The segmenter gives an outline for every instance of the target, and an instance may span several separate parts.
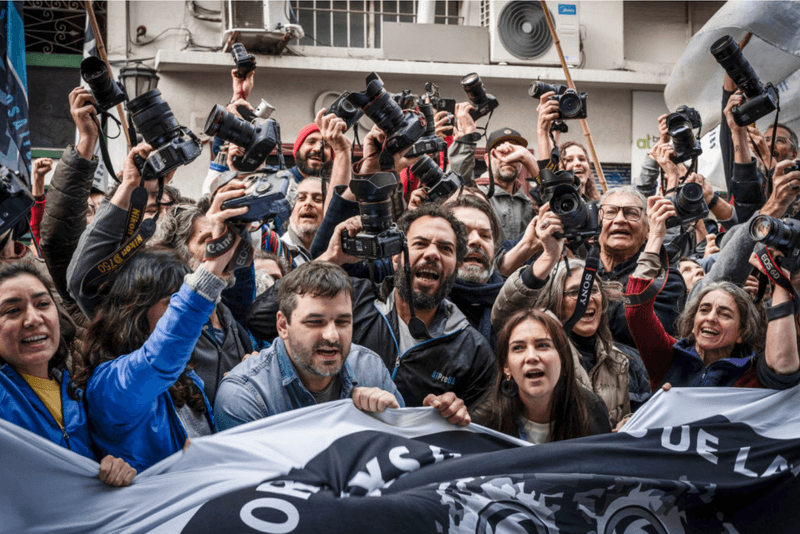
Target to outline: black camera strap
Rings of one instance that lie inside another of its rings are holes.
[[[412,278],[410,264],[408,246],[405,242],[403,246],[404,264],[403,268],[407,282],[406,293],[403,297],[406,301],[409,307],[410,315],[408,326],[410,334],[416,339],[430,339],[431,337],[424,322],[420,318],[416,316],[413,300]]]
[[[98,112],[102,118],[102,124],[95,115],[91,117],[98,129],[99,134],[98,138],[98,142],[100,146],[102,158],[110,177],[117,181],[119,181],[116,176],[111,160],[108,149],[107,138],[112,138],[106,135],[105,130],[108,118],[110,118],[117,123],[121,131],[122,126],[119,120],[106,112],[101,112],[98,108]]]
[[[563,326],[565,333],[569,336],[577,323],[584,315],[588,307],[591,296],[593,286],[596,281],[596,277],[600,262],[600,247],[597,241],[595,241],[585,261],[585,267],[581,279],[578,298],[576,304],[575,309],[572,315]],[[598,310],[599,314],[603,310]]]
[[[223,255],[229,251],[235,244],[237,235],[242,238],[239,242],[233,257],[225,269],[232,271],[249,265],[255,252],[252,245],[249,241],[249,233],[246,225],[240,228],[228,223],[226,232],[221,236],[208,242],[205,247],[204,260],[213,259]]]
[[[81,289],[84,294],[90,296],[94,296],[101,285],[128,260],[142,248],[155,232],[160,210],[150,219],[144,219],[145,212],[148,199],[148,193],[144,186],[144,178],[131,194],[130,205],[126,217],[124,236],[119,247],[91,268],[84,277],[81,283]],[[164,181],[163,177],[158,177],[157,205],[160,201],[163,193]],[[135,158],[140,172],[144,161],[139,157]]]
[[[760,244],[755,247],[756,256],[766,275],[760,272],[760,278],[766,278],[771,282],[782,287],[792,296],[792,301],[773,307],[767,307],[767,314],[768,320],[773,320],[790,314],[796,314],[800,305],[800,295],[791,283],[791,282],[781,271],[778,267],[778,263],[766,246]],[[759,292],[763,297],[762,285],[760,279]],[[790,309],[791,305],[791,313],[786,312]]]

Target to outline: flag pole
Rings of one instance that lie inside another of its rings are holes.
[[[110,64],[108,60],[106,50],[104,44],[92,5],[92,0],[85,0],[84,3],[95,38],[98,53],[100,57],[106,65],[110,76],[113,78],[113,72]],[[124,132],[127,143],[128,151],[132,148],[131,140],[129,134],[123,106],[120,102],[116,107],[123,132]]]
[[[573,90],[577,91],[572,79],[561,48],[560,41],[556,32],[555,27],[546,4],[545,0],[540,0],[549,30],[553,39],[567,83],[568,87]],[[607,191],[607,185],[602,168],[599,161],[588,125],[585,119],[579,119],[590,152],[603,192]]]

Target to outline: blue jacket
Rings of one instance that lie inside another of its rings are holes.
[[[88,385],[86,394],[92,439],[101,452],[122,458],[140,472],[182,448],[187,436],[168,391],[184,370],[204,325],[216,304],[199,295],[184,282],[178,293],[172,296],[169,307],[144,345],[140,349],[97,366]],[[203,392],[203,383],[191,370],[189,375]],[[206,397],[207,412],[212,428],[211,408]]]
[[[317,404],[316,400],[301,381],[281,339],[277,337],[270,347],[247,359],[231,371],[220,384],[215,405],[215,423],[218,431],[288,411]],[[369,349],[351,343],[351,348],[346,361],[339,373],[341,388],[339,399],[351,398],[354,387],[377,387],[393,394],[401,407],[405,407],[403,398],[398,391],[380,357]]]
[[[93,460],[97,459],[91,447],[85,404],[82,400],[74,400],[66,392],[70,380],[66,370],[56,374],[56,379],[60,381],[64,429],[62,429],[37,395],[24,379],[8,364],[0,366],[0,418],[7,420],[55,443]]]

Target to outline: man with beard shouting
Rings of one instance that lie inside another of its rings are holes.
[[[322,184],[321,179],[316,177],[309,177],[298,184],[295,200],[290,217],[288,227],[280,239],[287,247],[291,253],[292,268],[311,260],[309,250],[323,218],[323,207]]]
[[[354,278],[355,293],[354,304],[353,341],[377,352],[382,358],[407,406],[421,406],[429,394],[440,395],[451,392],[471,407],[487,390],[494,380],[494,356],[488,341],[470,325],[463,313],[446,298],[456,280],[457,270],[466,256],[466,232],[463,224],[447,209],[435,204],[426,204],[416,210],[406,212],[397,223],[408,239],[410,278],[406,276],[402,253],[392,258],[395,276],[386,276],[378,289],[369,280]],[[255,301],[250,313],[248,323],[252,332],[265,340],[276,332],[277,290],[274,286]],[[336,227],[327,250],[318,260],[339,264],[359,263],[359,259],[342,253],[340,232],[346,229],[351,236],[361,231],[361,220],[354,216]],[[425,325],[425,333],[413,328],[411,308],[407,300],[409,291],[413,294],[413,312]],[[386,272],[386,264],[378,262],[376,270]]]

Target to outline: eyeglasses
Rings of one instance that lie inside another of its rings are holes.
[[[570,299],[577,299],[581,291],[580,286],[572,289],[564,291],[565,296]],[[602,291],[598,284],[594,283],[592,286],[591,295],[593,297],[600,295]]]
[[[643,212],[643,208],[634,206],[624,206],[604,205],[599,208],[599,213],[604,220],[614,220],[621,209],[625,219],[629,221],[638,221],[642,216]]]

